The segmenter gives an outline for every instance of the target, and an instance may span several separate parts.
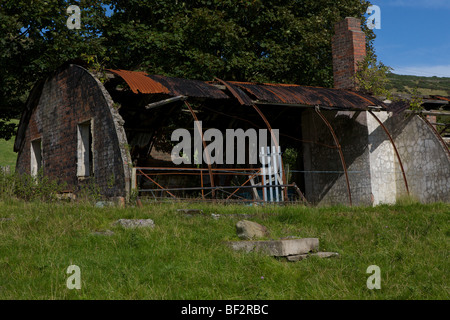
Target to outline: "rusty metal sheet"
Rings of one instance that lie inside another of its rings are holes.
[[[108,69],[108,71],[112,72],[117,75],[124,79],[129,86],[133,93],[152,94],[159,94],[157,93],[169,94],[169,89],[164,86],[160,83],[148,77],[146,73],[138,71],[116,70]]]
[[[386,108],[384,103],[373,97],[352,91],[295,85],[291,84],[276,84],[227,81],[215,79],[225,85],[234,97],[243,105],[252,105],[254,100],[269,103],[276,103],[297,104],[313,106],[319,106],[335,108],[358,109],[365,109],[370,106],[379,106]],[[199,98],[220,99],[229,99],[229,96],[209,82],[170,77],[158,75],[149,75],[144,72],[120,70],[109,70],[124,79],[134,93],[153,94],[163,93],[173,96],[183,96]]]
[[[245,105],[249,106],[253,105],[252,99],[246,94],[237,86],[229,82],[216,78],[216,80],[223,84],[238,101],[241,105]]]
[[[431,99],[438,100],[449,101],[450,103],[450,96],[445,96],[434,95],[430,96]]]
[[[376,106],[387,107],[384,103],[373,97],[352,91],[335,89],[283,84],[260,84],[245,82],[228,82],[241,88],[255,100],[270,103],[276,103],[299,104],[314,106],[318,105],[320,106],[340,108],[365,109],[369,106]]]
[[[207,83],[207,82],[196,80],[191,80],[179,78],[163,76],[161,75],[148,75],[149,78],[167,88],[168,88],[170,94],[176,96],[180,95],[197,98],[222,99],[229,99],[229,96],[227,95],[221,90],[213,85]]]
[[[392,112],[395,115],[399,114],[403,112],[408,109],[409,109],[410,105],[408,102],[401,100],[397,101],[393,101],[392,103],[388,104],[387,109],[388,112]]]

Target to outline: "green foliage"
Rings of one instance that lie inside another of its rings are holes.
[[[12,138],[15,134],[17,125],[14,123],[9,122],[10,119],[9,116],[4,118],[6,119],[0,119],[0,137],[5,138],[3,139],[8,140]]]
[[[296,168],[297,164],[297,160],[299,152],[296,148],[286,148],[283,154],[283,161],[284,167],[289,169],[286,173],[286,178],[288,182],[290,181],[292,174],[290,171]]]
[[[410,106],[410,110],[418,112],[423,110],[424,109],[422,105],[423,101],[423,100],[420,94],[419,93],[417,88],[414,88],[412,91],[412,95],[410,101],[409,100]]]
[[[10,167],[12,172],[13,172],[16,164],[17,155],[18,154],[14,152],[13,148],[14,144],[14,140],[12,139],[5,141],[4,139],[0,139],[0,166],[8,166]],[[13,123],[14,124],[18,122]]]
[[[331,45],[331,38],[334,33],[334,23],[348,16],[361,17],[368,5],[367,1],[353,0],[334,1],[328,0],[317,1],[313,0],[305,1],[291,0],[277,1],[247,0],[243,1],[225,0],[175,1],[156,0],[146,1],[132,1],[114,0],[107,3],[114,8],[114,12],[105,31],[106,45],[110,51],[111,63],[116,67],[132,69],[142,69],[148,72],[203,80],[217,77],[232,80],[291,83],[327,86],[332,86]],[[370,30],[366,30],[370,38],[374,35]]]
[[[358,69],[355,75],[355,82],[358,88],[358,90],[364,93],[377,96],[384,96],[389,98],[390,94],[387,89],[387,85],[389,81],[387,74],[393,69],[376,60],[376,56],[368,54],[363,61],[358,64]]]
[[[99,58],[95,55],[82,54],[81,56],[82,60],[86,62],[87,65],[90,72],[94,73],[99,80],[103,83],[107,80],[106,72],[106,68],[105,66],[107,62],[108,60],[109,62],[109,57],[104,57],[102,61],[99,61]],[[117,107],[115,102],[113,106],[113,107]]]
[[[3,172],[0,172],[0,198],[9,198],[13,197],[29,201],[35,200],[44,201],[52,201],[56,200],[56,195],[64,189],[64,185],[57,182],[43,175],[42,169],[41,169],[35,177],[25,174],[7,174]]]
[[[20,117],[29,92],[37,80],[44,77],[56,68],[69,60],[79,58],[84,54],[100,54],[104,51],[102,45],[103,39],[99,35],[104,25],[105,11],[101,2],[92,0],[82,0],[77,3],[82,9],[82,28],[78,30],[69,30],[65,24],[69,15],[66,11],[70,3],[65,0],[34,1],[28,0],[5,0],[0,2],[0,89],[0,137],[10,137],[14,129],[11,125],[6,125],[5,120]]]
[[[401,75],[390,73],[388,75],[389,82],[387,84],[387,89],[392,92],[412,94],[413,87],[417,89],[420,94],[427,95],[435,94],[436,95],[450,95],[450,78],[446,77],[428,77],[405,75]]]
[[[369,2],[364,0],[302,0],[200,0],[196,1],[166,0],[132,1],[116,0],[81,0],[76,3],[81,8],[81,30],[69,30],[66,26],[68,15],[65,10],[71,3],[65,0],[47,0],[44,5],[32,0],[5,0],[0,3],[0,64],[2,68],[0,75],[0,119],[7,120],[20,115],[30,90],[37,80],[42,78],[67,61],[81,58],[88,62],[91,68],[100,69],[104,68],[139,69],[153,73],[195,79],[207,80],[217,77],[229,80],[238,80],[303,84],[307,85],[332,86],[331,38],[334,33],[334,24],[348,16],[363,17]],[[15,127],[0,120],[0,137],[10,137]],[[368,41],[368,49],[372,48],[374,33],[363,25]],[[105,9],[108,5],[113,11],[112,17],[107,17]]]
[[[102,194],[100,186],[96,183],[93,177],[89,177],[81,183],[81,186],[79,191],[77,194],[77,199],[83,202],[95,203],[100,200],[104,198]],[[112,188],[113,186],[110,182],[109,180],[108,182],[108,187]]]
[[[136,189],[131,189],[130,191],[130,195],[128,201],[128,205],[135,205],[137,202],[139,198],[139,191]]]

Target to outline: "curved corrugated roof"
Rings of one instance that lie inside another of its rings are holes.
[[[198,98],[223,99],[227,99],[230,97],[219,89],[203,81],[178,78],[159,75],[148,75],[147,73],[138,71],[114,70],[108,70],[119,76],[126,82],[134,93],[153,94],[158,94],[160,93],[175,96],[181,96],[179,95]]]
[[[179,78],[170,77],[158,75],[148,75],[151,79],[158,82],[162,85],[169,89],[170,94],[177,96],[181,95],[191,97],[199,98],[222,99],[229,99],[229,96],[224,93],[224,92],[213,85],[207,83],[207,82],[196,80],[191,80]]]
[[[253,83],[249,82],[226,81],[215,79],[225,85],[234,97],[243,105],[252,105],[254,101],[266,103],[274,103],[293,104],[309,106],[318,106],[335,108],[356,109],[366,109],[370,106],[379,106],[386,108],[386,104],[371,96],[348,90],[334,89],[286,84]],[[183,96],[199,98],[220,99],[227,99],[230,97],[221,90],[209,82],[177,78],[158,75],[149,75],[144,72],[120,70],[109,70],[124,79],[134,93],[155,94],[161,93],[173,96]]]
[[[371,106],[379,106],[386,107],[384,103],[373,97],[352,91],[346,90],[324,88],[295,85],[277,84],[259,84],[247,82],[234,82],[230,81],[229,83],[242,89],[256,100],[260,102],[273,103],[299,104],[304,105],[334,107],[338,108],[341,107],[358,109],[362,109]]]
[[[162,93],[164,94],[168,94],[170,93],[169,89],[164,86],[160,83],[148,77],[147,73],[138,71],[116,70],[108,69],[108,71],[112,72],[117,75],[124,79],[129,86],[133,93],[154,94]]]

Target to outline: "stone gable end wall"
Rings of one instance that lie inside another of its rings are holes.
[[[78,192],[83,185],[93,182],[102,194],[108,197],[126,196],[128,190],[129,174],[127,167],[127,161],[123,159],[126,154],[126,142],[117,111],[113,110],[112,100],[99,81],[83,68],[75,65],[70,65],[47,79],[38,104],[34,109],[24,135],[24,142],[18,155],[17,170],[21,173],[30,173],[30,149],[31,141],[42,138],[43,170],[44,174],[50,178],[67,184],[67,191]],[[77,176],[77,124],[91,120],[93,137],[93,153],[94,179],[88,179],[82,182]]]

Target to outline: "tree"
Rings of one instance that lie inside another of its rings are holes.
[[[112,0],[107,2],[113,8],[114,12],[105,31],[106,43],[114,66],[119,68],[140,69],[154,73],[205,80],[217,77],[229,80],[291,83],[332,87],[332,73],[331,38],[334,33],[334,24],[348,16],[362,17],[370,3],[362,0],[239,0],[203,0],[191,1],[171,0],[130,1]],[[365,27],[370,49],[374,37],[373,32]]]
[[[15,125],[7,122],[12,118],[19,118],[23,109],[29,92],[36,82],[65,62],[79,57],[83,54],[102,54],[102,39],[99,35],[105,14],[105,8],[100,5],[98,1],[90,0],[80,1],[79,5],[84,8],[83,13],[83,27],[79,30],[68,30],[66,23],[69,16],[66,10],[69,6],[68,1],[60,0],[37,1],[25,0],[1,0],[0,5],[0,67],[0,138],[9,139],[14,133]]]
[[[358,69],[355,75],[355,82],[359,91],[371,95],[380,96],[384,96],[389,99],[392,96],[387,88],[389,82],[388,75],[392,68],[386,66],[382,63],[377,61],[376,57],[373,53],[369,52],[366,56],[364,60],[358,63]]]
[[[0,137],[11,137],[11,127],[5,126],[5,121],[20,114],[28,94],[34,83],[68,60],[88,56],[104,62],[108,57],[108,67],[134,70],[139,69],[151,73],[195,79],[208,80],[218,77],[227,80],[291,83],[332,87],[332,71],[331,38],[334,33],[334,24],[348,16],[362,17],[370,2],[363,0],[195,0],[190,1],[174,0],[106,0],[102,1],[84,0],[75,3],[64,0],[50,0],[38,2],[30,0],[1,0],[0,5],[0,85]],[[70,30],[65,26],[68,15],[66,11],[69,4],[78,4],[82,11],[81,30]],[[364,27],[368,42],[368,48],[372,50],[373,32]],[[105,7],[112,8],[112,17],[105,15]]]

